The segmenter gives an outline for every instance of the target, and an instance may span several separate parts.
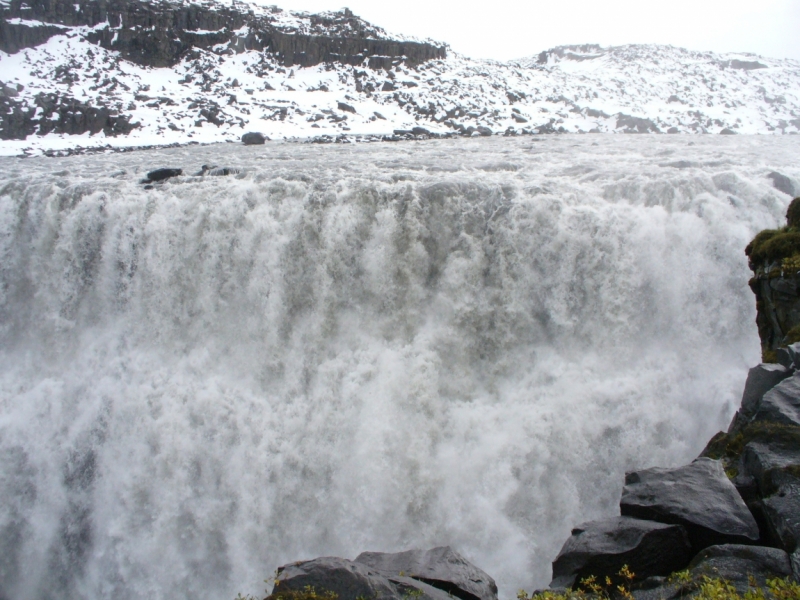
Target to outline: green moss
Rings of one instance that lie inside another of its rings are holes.
[[[718,460],[723,459],[733,461],[739,458],[743,452],[746,445],[752,441],[783,445],[789,448],[800,447],[800,426],[765,422],[750,423],[741,431],[735,434],[719,433],[712,438],[700,456]]]
[[[762,362],[767,363],[776,364],[778,363],[776,350],[771,349],[767,348],[762,348]]]
[[[789,227],[800,227],[800,197],[793,199],[788,208],[786,215],[787,219],[787,223]]]
[[[797,325],[789,330],[785,336],[786,344],[790,345],[800,341],[800,325]]]
[[[787,227],[779,230],[766,230],[758,233],[746,248],[744,253],[755,263],[771,262],[800,255],[800,231],[794,228]]]

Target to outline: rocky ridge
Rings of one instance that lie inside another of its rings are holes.
[[[268,137],[377,138],[399,131],[401,136],[522,134],[564,132],[684,133],[800,133],[800,63],[742,54],[703,53],[664,46],[573,46],[556,48],[527,59],[504,63],[471,59],[450,51],[445,44],[396,37],[346,11],[313,15],[242,3],[113,1],[4,0],[0,5],[0,146],[5,153],[81,146],[122,146],[201,142],[238,141],[245,131],[259,131]],[[89,141],[70,137],[89,134]]]

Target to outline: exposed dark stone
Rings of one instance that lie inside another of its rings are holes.
[[[497,586],[491,577],[448,546],[424,550],[413,550],[397,553],[364,552],[355,559],[358,563],[368,566],[386,576],[397,576],[403,573],[408,576],[444,591],[462,600],[497,600]]]
[[[800,425],[800,374],[797,374],[779,383],[764,395],[753,417],[753,422],[771,422],[792,425]]]
[[[446,58],[446,48],[424,43],[380,39],[380,31],[347,11],[311,16],[311,30],[307,32],[284,31],[275,26],[268,17],[241,11],[237,6],[189,4],[167,2],[159,3],[140,2],[136,0],[110,0],[99,2],[88,0],[12,0],[0,9],[2,20],[17,18],[42,21],[47,26],[31,27],[6,24],[0,30],[0,50],[11,52],[42,43],[63,29],[57,25],[93,27],[86,39],[107,49],[120,52],[122,57],[144,66],[165,67],[174,65],[193,48],[209,49],[216,45],[227,44],[231,51],[267,50],[273,53],[284,66],[313,66],[327,61],[359,66],[367,59],[371,68],[390,68],[400,62],[415,66],[428,60]],[[250,32],[244,37],[237,34],[246,25]],[[104,23],[112,23],[116,27],[95,27]]]
[[[800,447],[786,443],[781,439],[767,441],[751,442],[745,446],[742,462],[747,475],[752,476],[757,483],[761,497],[767,497],[773,494],[784,484],[791,481],[800,474]]]
[[[771,540],[788,552],[797,553],[800,549],[800,478],[793,478],[793,482],[787,482],[780,486],[777,493],[763,501],[764,513]]]
[[[721,136],[722,135],[737,135],[737,132],[729,128],[725,128],[720,131]]]
[[[400,596],[394,587],[387,579],[365,565],[337,557],[323,557],[312,560],[293,563],[279,567],[273,592],[288,590],[302,591],[306,586],[310,586],[319,592],[330,591],[338,595],[339,600],[355,600],[359,598],[366,598],[380,600],[400,600]]]
[[[781,549],[758,546],[729,544],[713,546],[705,549],[693,558],[689,567],[693,578],[697,579],[703,576],[725,579],[734,585],[740,594],[746,593],[752,577],[760,588],[766,585],[766,579],[789,577],[793,574],[788,554]]]
[[[242,135],[242,140],[243,144],[248,145],[259,145],[264,144],[267,139],[264,135],[258,132],[249,132]]]
[[[7,94],[0,95],[0,140],[23,139],[32,134],[45,135],[52,132],[62,134],[79,135],[87,132],[93,135],[102,132],[107,136],[124,135],[139,127],[140,123],[131,123],[131,116],[121,114],[104,106],[93,106],[79,101],[71,97],[54,94],[39,93],[35,98],[32,106]]]
[[[672,469],[656,468],[627,473],[620,506],[622,515],[686,526],[694,552],[708,546],[726,543],[751,543],[759,539],[758,525],[734,486],[726,475],[720,462],[706,458],[699,458],[689,465]]]
[[[338,110],[340,110],[344,112],[349,112],[354,114],[356,113],[356,109],[352,106],[343,102],[338,102],[337,105]]]
[[[225,176],[237,174],[241,173],[241,169],[237,168],[229,167],[219,167],[215,166],[203,165],[200,170],[195,176]]]
[[[652,120],[632,116],[620,113],[617,117],[616,129],[622,129],[627,133],[660,133],[660,131],[656,124],[651,121]]]
[[[729,432],[739,431],[744,425],[752,420],[765,393],[790,376],[793,372],[782,365],[766,363],[762,363],[750,369],[748,375],[742,397],[741,407],[731,424]]]
[[[615,578],[623,566],[627,565],[639,578],[668,574],[685,567],[693,556],[685,528],[679,525],[670,525],[626,517],[616,517],[608,519],[586,523],[573,530],[572,534],[553,563],[553,577],[551,587],[572,587],[583,579],[593,575],[601,581],[606,577]]]
[[[419,136],[430,136],[431,134],[432,133],[428,130],[422,127],[413,127],[411,131],[412,135]]]
[[[163,181],[170,178],[182,175],[182,169],[176,168],[160,168],[149,172],[148,171],[146,179],[142,183],[149,183]]]
[[[794,196],[797,192],[797,191],[793,182],[790,178],[780,173],[772,171],[767,175],[773,182],[773,186],[778,190],[790,196]]]

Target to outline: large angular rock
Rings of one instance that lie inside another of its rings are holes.
[[[259,132],[248,132],[243,135],[241,139],[244,145],[264,145],[267,139],[264,135]]]
[[[363,564],[336,557],[324,557],[311,560],[293,563],[279,567],[272,594],[286,590],[300,591],[310,585],[318,592],[331,591],[337,594],[339,600],[355,600],[359,598],[382,600],[401,600],[400,595],[394,586],[384,577]]]
[[[729,543],[751,543],[759,540],[759,531],[755,520],[734,486],[727,477],[720,462],[707,458],[699,458],[689,465],[671,469],[653,468],[627,474],[620,504],[621,515],[673,524],[679,524],[686,527],[693,550],[697,552],[708,546]]]
[[[603,520],[586,523],[573,530],[572,534],[553,563],[553,578],[550,588],[571,587],[593,574],[601,581],[607,577],[614,578],[625,564],[638,578],[665,575],[685,567],[693,556],[685,528],[679,525],[669,525],[626,517],[616,517]]]
[[[497,600],[497,585],[491,577],[448,546],[425,550],[413,550],[397,553],[363,552],[354,560],[358,563],[365,565],[387,577],[395,577],[403,575],[425,583],[463,600]]]
[[[763,511],[772,540],[789,553],[800,551],[800,480],[795,480],[795,482],[782,485],[777,493],[763,501]]]
[[[780,364],[762,363],[750,369],[748,375],[742,397],[741,406],[730,427],[729,432],[739,431],[755,414],[765,394],[785,379],[792,375],[792,371]]]
[[[780,383],[764,395],[753,418],[753,422],[772,422],[793,425],[800,425],[800,374],[796,374]]]
[[[754,441],[746,444],[742,457],[742,462],[746,475],[753,477],[757,484],[761,496],[766,497],[772,495],[784,484],[793,482],[800,474],[800,447],[787,442],[787,440],[773,439],[764,441]]]
[[[673,600],[693,598],[707,578],[723,578],[732,583],[740,595],[744,595],[748,590],[752,578],[759,587],[763,587],[767,579],[788,577],[792,574],[790,557],[780,549],[760,546],[738,545],[722,545],[706,548],[691,561],[687,578],[652,578],[644,582],[632,591],[635,600]]]
[[[789,555],[783,550],[768,547],[730,544],[709,547],[700,552],[692,561],[689,567],[692,579],[698,580],[703,577],[720,578],[727,580],[734,585],[740,594],[746,593],[751,580],[755,580],[757,587],[765,587],[767,579],[789,577],[793,575]]]

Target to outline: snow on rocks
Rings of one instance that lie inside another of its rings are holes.
[[[107,22],[91,26],[59,24],[46,41],[12,53],[0,52],[3,90],[20,90],[16,97],[4,92],[0,109],[0,152],[8,154],[88,143],[72,136],[87,133],[96,146],[135,146],[238,141],[246,131],[260,131],[270,138],[306,138],[320,136],[383,136],[420,127],[434,134],[479,135],[566,132],[675,133],[800,133],[800,62],[747,55],[695,52],[667,46],[637,45],[607,48],[589,46],[556,48],[533,58],[504,63],[473,59],[448,51],[445,57],[419,62],[405,60],[402,55],[377,54],[378,44],[369,56],[348,55],[345,62],[326,60],[310,66],[286,65],[291,62],[278,42],[261,50],[247,25],[235,31],[197,30],[183,32],[194,42],[174,65],[155,67],[125,59],[106,36],[112,25]],[[251,6],[256,18],[268,19],[273,36],[324,35],[348,48],[353,40],[378,40],[395,53],[403,50],[403,41],[345,11],[312,15]],[[42,94],[58,98],[62,104],[78,103],[108,112],[105,126],[66,131],[46,125],[54,119],[40,108]],[[230,41],[209,44],[214,34]],[[226,19],[232,9],[217,7]],[[218,10],[213,2],[206,2],[207,10]]]

